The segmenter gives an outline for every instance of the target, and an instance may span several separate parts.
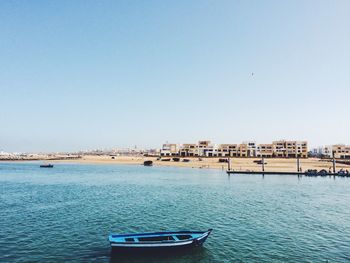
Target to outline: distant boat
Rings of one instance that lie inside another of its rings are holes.
[[[318,175],[323,176],[327,176],[328,174],[327,170],[323,169],[319,171],[318,170]]]
[[[318,176],[318,171],[315,169],[308,169],[305,173],[306,176]]]
[[[113,250],[130,251],[135,251],[133,250],[142,251],[162,250],[171,249],[182,249],[202,246],[205,241],[210,234],[212,230],[211,228],[207,231],[202,232],[200,231],[189,231],[167,232],[142,233],[138,234],[125,234],[121,235],[113,234],[109,235],[109,241],[111,246]]]
[[[349,170],[345,170],[341,169],[340,172],[339,170],[337,174],[342,177],[349,177],[350,175],[348,171]]]
[[[144,163],[144,166],[153,166],[153,161],[149,160],[145,160],[147,161],[144,161],[143,165]]]
[[[39,166],[41,167],[39,168],[52,168],[55,166],[52,164],[43,164]]]
[[[253,162],[260,165],[265,164],[266,166],[267,162],[264,161],[264,164],[262,160],[256,160]]]

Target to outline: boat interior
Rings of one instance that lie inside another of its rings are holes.
[[[180,241],[189,240],[201,237],[204,233],[176,234],[175,232],[174,234],[156,235],[147,235],[133,236],[129,236],[111,235],[110,241],[117,242],[125,242],[129,243],[142,242],[154,242],[175,241]]]

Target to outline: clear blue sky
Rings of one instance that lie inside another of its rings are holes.
[[[311,146],[343,142],[350,145],[350,0],[309,1],[161,1],[3,1],[0,5],[0,151],[68,151],[82,149],[136,146],[143,147],[158,147],[164,142],[194,142],[200,139],[210,139],[217,143],[239,143],[244,140],[253,140],[263,143],[282,138],[308,140]]]

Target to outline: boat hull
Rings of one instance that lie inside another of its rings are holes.
[[[205,232],[200,237],[193,239],[186,240],[173,242],[174,241],[154,242],[139,242],[135,243],[115,242],[110,242],[111,247],[113,252],[117,251],[130,252],[136,251],[140,252],[167,251],[174,251],[191,249],[193,248],[202,246],[208,237],[212,230]]]
[[[191,249],[195,247],[199,247],[196,245],[192,242],[191,242],[187,244],[183,244],[175,246],[162,246],[158,245],[154,246],[113,246],[113,244],[111,244],[111,248],[113,252],[131,252],[131,253],[136,251],[139,252],[146,252],[165,251],[171,251],[186,250]]]
[[[55,166],[51,165],[40,165],[40,168],[52,168]]]
[[[153,161],[144,161],[144,166],[153,166]]]

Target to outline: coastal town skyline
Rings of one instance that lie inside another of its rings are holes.
[[[251,140],[262,142],[292,138],[308,141],[311,147],[341,143],[349,144],[349,126],[347,105],[350,95],[350,1],[337,1],[335,5],[325,1],[299,3],[294,1],[257,1],[253,4],[242,1],[203,1],[169,2],[155,1],[130,4],[118,1],[101,3],[81,1],[34,2],[0,1],[0,32],[2,41],[0,47],[0,150],[12,152],[44,152],[116,147],[155,148],[165,142],[195,142],[204,137],[219,143],[239,142]]]
[[[85,154],[120,154],[124,155],[135,154],[148,154],[161,156],[165,157],[170,156],[207,157],[253,157],[294,158],[299,157],[303,158],[312,157],[341,158],[350,158],[350,145],[340,143],[325,145],[321,145],[310,147],[308,141],[280,139],[269,142],[259,142],[252,140],[247,140],[240,143],[234,142],[217,143],[210,140],[200,140],[196,142],[188,142],[184,143],[172,142],[167,141],[160,146],[147,148],[143,147],[138,147],[137,145],[124,147],[87,148],[73,151],[46,151],[10,152],[0,148],[0,158],[27,156],[29,154]]]

